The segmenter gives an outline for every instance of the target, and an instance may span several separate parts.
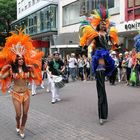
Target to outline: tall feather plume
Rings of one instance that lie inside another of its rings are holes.
[[[101,4],[100,7],[100,8],[102,12],[102,18],[105,19],[106,19],[106,11],[105,6],[104,8]]]

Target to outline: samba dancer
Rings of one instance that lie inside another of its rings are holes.
[[[8,88],[7,84],[8,86],[13,80],[13,86],[11,90],[11,94],[13,102],[14,108],[15,106],[16,118],[16,130],[18,134],[19,134],[21,138],[24,138],[25,136],[24,132],[25,126],[27,119],[30,101],[30,92],[28,88],[28,84],[29,80],[31,82],[32,80],[36,82],[36,84],[41,84],[41,79],[42,81],[41,74],[41,65],[40,61],[43,55],[43,53],[41,52],[37,52],[33,46],[31,40],[29,36],[24,34],[20,29],[18,34],[12,32],[12,36],[8,37],[6,41],[5,47],[3,49],[0,53],[0,69],[1,67],[0,76],[3,93],[4,91],[5,93]]]
[[[108,10],[107,10],[102,6],[100,5],[98,10],[94,10],[94,14],[87,20],[89,21],[84,21],[80,27],[80,46],[85,49],[90,45],[92,48],[93,49],[92,54],[92,70],[96,77],[96,84],[98,96],[98,107],[99,123],[102,125],[105,119],[106,120],[108,116],[108,106],[106,93],[105,86],[105,76],[110,75],[114,69],[115,68],[114,63],[114,61],[109,54],[109,44],[116,45],[117,47],[118,42],[118,38],[116,29],[114,27],[110,27],[109,17]]]

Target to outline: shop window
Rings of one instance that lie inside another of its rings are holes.
[[[133,7],[134,3],[134,0],[128,0],[128,8],[129,8]]]
[[[135,0],[135,6],[140,6],[140,0]]]

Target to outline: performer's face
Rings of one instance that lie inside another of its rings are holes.
[[[106,22],[105,21],[101,21],[100,26],[100,30],[101,30],[105,31],[106,29]]]
[[[18,65],[21,66],[22,66],[24,62],[23,57],[18,57]]]
[[[103,58],[100,58],[98,61],[99,64],[104,65],[105,65],[105,62]]]

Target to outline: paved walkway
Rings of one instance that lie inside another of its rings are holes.
[[[62,101],[56,104],[51,104],[51,93],[45,93],[45,89],[38,89],[38,95],[31,97],[31,104],[25,133],[27,134],[25,139],[30,140],[139,140],[140,138],[140,88],[128,87],[124,85],[110,86],[107,82],[106,84],[109,106],[109,121],[102,126],[100,126],[98,122],[97,103],[97,97],[96,93],[95,82],[83,82],[77,81],[79,82],[70,83],[65,86],[61,91]],[[10,95],[0,96],[0,140],[20,140],[19,136],[16,135],[15,128],[15,117],[14,110],[11,99]]]

